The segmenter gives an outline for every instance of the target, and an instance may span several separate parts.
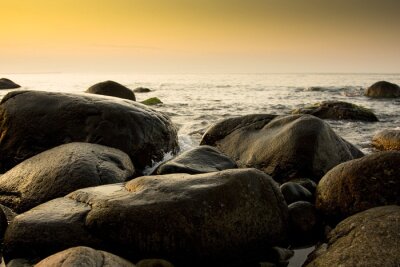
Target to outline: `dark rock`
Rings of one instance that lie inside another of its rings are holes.
[[[351,215],[373,207],[396,204],[394,205],[400,205],[400,175],[399,171],[400,161],[400,152],[391,151],[389,152],[381,152],[369,155],[362,158],[342,163],[331,170],[322,178],[317,187],[316,200],[316,207],[323,215],[335,223]]]
[[[28,258],[43,257],[77,244],[105,250],[135,262],[141,259],[152,258],[165,258],[179,265],[185,266],[192,265],[201,266],[226,260],[237,262],[245,258],[254,258],[273,246],[286,245],[287,233],[287,207],[276,183],[267,175],[255,169],[241,169],[194,175],[184,174],[174,174],[158,176],[147,176],[134,179],[125,185],[118,184],[95,187],[78,190],[63,198],[56,199],[38,206],[16,217],[10,224],[5,235],[4,248],[4,256],[6,260],[23,257]]]
[[[290,233],[290,238],[293,245],[298,246],[303,246],[313,244],[321,236],[322,230],[321,224],[314,205],[308,202],[304,201],[299,201],[293,203],[288,206],[289,211]]]
[[[161,259],[145,259],[140,261],[135,265],[138,267],[173,267],[175,266],[171,263],[165,260]]]
[[[309,256],[306,267],[347,266],[357,267],[376,266],[400,266],[400,250],[399,246],[400,242],[400,206],[383,206],[381,207],[373,208],[354,215],[339,223],[334,230],[329,233],[328,238],[328,242],[321,245]]]
[[[86,92],[87,93],[102,95],[115,97],[132,100],[135,101],[136,99],[133,91],[130,89],[116,82],[112,81],[104,81],[106,82],[101,82],[94,85],[87,89]]]
[[[141,103],[145,105],[154,105],[163,104],[163,103],[160,99],[156,97],[151,97],[153,98],[150,98],[140,102]]]
[[[282,182],[297,178],[302,178],[306,177],[318,181],[328,170],[342,162],[363,156],[362,152],[352,145],[334,133],[329,124],[318,118],[311,115],[293,115],[276,117],[272,115],[249,115],[243,117],[225,120],[210,127],[204,135],[201,144],[216,146],[223,153],[234,160],[239,167],[253,167],[261,170],[270,175],[278,182]]]
[[[374,113],[370,110],[360,106],[350,103],[339,101],[324,101],[324,102],[316,104],[295,110],[291,113],[296,114],[309,114],[313,115],[322,119],[341,120],[356,120],[374,122],[378,121],[378,119]]]
[[[316,189],[317,185],[313,180],[305,178],[300,178],[298,179],[294,179],[290,181],[297,184],[298,184],[306,188],[314,197]]]
[[[152,91],[148,88],[140,87],[137,88],[133,90],[135,93],[147,93]]]
[[[372,85],[366,90],[365,95],[369,97],[384,98],[390,98],[399,97],[400,95],[400,87],[396,84],[385,81],[380,81],[378,82],[377,82]]]
[[[313,200],[313,197],[310,191],[298,184],[293,182],[286,182],[280,186],[280,189],[285,199],[285,200],[288,205],[294,202],[301,201],[307,201],[309,202]]]
[[[64,196],[71,192],[81,188],[114,183],[123,182],[134,175],[134,168],[128,155],[119,150],[95,144],[83,143],[71,143],[62,145],[41,153],[30,158],[19,164],[0,177],[0,203],[5,205],[20,213],[28,210],[40,204],[55,198]]]
[[[16,91],[7,94],[0,103],[0,170],[8,170],[22,161],[39,153],[65,143],[80,142],[95,143],[119,149],[123,151],[129,155],[137,171],[141,171],[147,166],[151,166],[153,162],[161,160],[166,152],[172,151],[174,154],[178,149],[176,130],[169,118],[165,115],[135,102],[116,98],[104,97],[88,94],[69,94],[34,91]]]
[[[77,266],[94,267],[109,267],[113,266],[124,267],[135,267],[135,265],[128,261],[122,258],[107,252],[99,250],[95,250],[89,247],[79,246],[80,247],[75,247],[59,252],[44,259],[35,265],[35,267],[47,267],[52,266],[73,267]]]
[[[7,217],[5,213],[1,207],[0,210],[0,240],[3,240],[4,234],[8,225],[8,222]]]
[[[374,136],[372,140],[372,145],[378,149],[381,150],[400,150],[400,130],[384,130],[374,135]]]
[[[20,88],[21,86],[8,79],[4,78],[1,78],[0,81],[0,89],[13,89]]]
[[[154,174],[186,173],[193,174],[205,173],[237,168],[236,163],[229,158],[223,154],[217,149],[213,147],[209,146],[200,146],[185,152],[170,160],[162,164],[155,170]]]

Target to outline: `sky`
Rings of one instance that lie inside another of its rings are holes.
[[[400,73],[400,0],[164,0],[0,0],[1,15],[0,20],[1,39],[0,44],[0,73],[63,72],[212,72],[334,72]]]

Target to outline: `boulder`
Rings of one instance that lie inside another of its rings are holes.
[[[135,262],[148,258],[162,258],[182,266],[207,266],[222,261],[237,262],[245,258],[253,258],[264,254],[265,250],[273,246],[286,245],[288,212],[282,195],[272,178],[260,171],[253,169],[241,169],[194,175],[184,174],[176,174],[139,177],[125,184],[117,184],[94,187],[78,190],[63,198],[59,198],[38,206],[16,217],[10,224],[6,232],[4,244],[4,256],[7,261],[14,258],[42,258],[68,247],[79,245],[105,250]]]
[[[153,98],[150,98],[140,102],[141,103],[148,106],[155,105],[163,104],[163,103],[160,99],[156,97],[151,97]]]
[[[56,267],[60,266],[65,267],[74,267],[78,266],[93,267],[110,267],[114,266],[121,267],[135,267],[135,265],[128,261],[122,258],[112,254],[105,251],[97,250],[87,247],[82,246],[78,246],[64,250],[48,257],[44,259],[35,265],[35,267]]]
[[[276,117],[269,115],[250,115],[239,118],[229,119],[225,121],[219,122],[209,128],[203,137],[201,144],[214,146],[229,157],[236,161],[237,165],[242,168],[247,167],[253,167],[261,170],[270,175],[278,182],[283,182],[298,178],[310,178],[317,181],[329,170],[342,162],[363,156],[362,152],[336,134],[327,123],[320,119],[311,115],[293,115]]]
[[[147,93],[152,91],[148,88],[140,87],[139,87],[135,89],[134,88],[133,92],[138,93]]]
[[[7,217],[3,209],[1,207],[0,209],[0,240],[3,240],[4,234],[8,225]]]
[[[322,230],[320,219],[317,213],[315,206],[309,202],[305,201],[298,201],[289,205],[288,208],[289,212],[290,238],[292,245],[299,246],[304,246],[314,244],[316,240],[320,237]]]
[[[315,194],[316,189],[317,185],[313,180],[305,178],[301,178],[297,179],[294,179],[290,181],[297,184],[298,184],[305,188],[314,196]]]
[[[367,210],[349,217],[337,225],[335,229],[328,234],[327,243],[318,246],[316,250],[309,256],[308,261],[304,266],[309,267],[341,266],[346,267],[357,267],[396,266],[400,266],[400,250],[399,246],[400,242],[400,206],[383,206]]]
[[[376,148],[380,150],[400,150],[400,130],[390,130],[386,129],[374,135],[372,141],[372,145]]]
[[[341,120],[354,120],[374,122],[378,121],[378,119],[374,113],[370,110],[366,108],[354,104],[341,101],[324,101],[319,103],[292,111],[292,114],[309,114],[313,115],[322,119]]]
[[[365,157],[340,164],[331,170],[322,178],[317,187],[316,198],[316,208],[327,218],[333,222],[337,222],[351,215],[374,207],[386,205],[400,205],[400,175],[399,171],[400,161],[400,152],[394,151],[381,152],[365,156]]]
[[[81,188],[114,183],[123,182],[127,180],[135,174],[134,168],[128,155],[122,151],[100,145],[87,143],[69,143],[51,149],[34,156],[24,161],[13,168],[0,177],[0,203],[9,207],[19,213],[26,211],[36,206],[49,200],[67,195],[69,193]]]
[[[6,171],[26,159],[46,150],[65,143],[78,142],[94,143],[120,149],[129,155],[137,171],[142,171],[146,166],[150,166],[155,162],[161,160],[166,152],[176,153],[178,149],[177,135],[176,130],[169,118],[164,114],[133,101],[87,94],[68,94],[51,92],[31,91],[14,91],[6,95],[0,103],[0,171]]]
[[[310,202],[313,201],[313,196],[310,191],[305,188],[301,185],[293,182],[286,182],[280,186],[280,189],[284,197],[286,202],[288,205],[294,202],[301,201],[306,201]]]
[[[366,90],[365,95],[369,97],[382,98],[389,98],[400,97],[400,87],[396,84],[385,81],[381,81],[377,82],[372,85]]]
[[[154,173],[157,174],[183,173],[196,174],[205,173],[237,168],[236,163],[232,160],[223,154],[217,149],[213,147],[209,146],[200,146],[193,149],[186,151],[174,158],[162,164],[156,169]]]
[[[90,87],[86,90],[86,94],[87,93],[102,95],[116,97],[135,101],[136,99],[133,91],[130,89],[116,82],[112,81],[104,81],[106,82],[101,82],[94,85]]]
[[[8,79],[4,78],[1,78],[0,81],[0,89],[13,89],[20,88],[21,86]]]

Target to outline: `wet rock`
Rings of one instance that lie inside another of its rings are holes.
[[[152,97],[152,98],[147,99],[143,101],[141,101],[142,104],[147,105],[154,105],[163,104],[163,103],[160,99],[156,97]]]
[[[135,101],[136,99],[133,91],[130,89],[116,82],[112,81],[104,81],[106,82],[101,82],[96,84],[92,86],[86,90],[87,93],[103,95],[107,96],[111,96]]]
[[[309,202],[313,200],[313,197],[310,191],[298,184],[293,182],[286,182],[280,186],[280,189],[285,199],[285,200],[288,205],[294,202],[301,201],[307,201]]]
[[[253,167],[261,170],[270,175],[278,182],[283,182],[298,178],[310,178],[317,181],[329,170],[342,162],[363,156],[362,152],[336,134],[327,123],[320,119],[311,115],[293,115],[276,117],[272,115],[249,115],[241,117],[222,121],[210,127],[204,135],[201,144],[214,146],[236,162],[239,167]]]
[[[186,173],[193,174],[205,173],[237,168],[236,163],[232,160],[223,154],[217,149],[213,147],[209,146],[200,146],[185,152],[170,160],[162,164],[155,170],[154,174]]]
[[[40,204],[55,198],[64,196],[71,192],[81,188],[113,183],[124,182],[135,174],[134,168],[128,155],[119,150],[95,144],[85,143],[71,143],[62,145],[36,155],[24,161],[13,168],[0,177],[0,203],[7,206],[20,213],[28,210]]]
[[[5,171],[13,167],[24,160],[41,152],[65,143],[80,142],[95,143],[119,149],[123,151],[129,155],[137,171],[141,171],[147,166],[151,166],[153,162],[161,160],[165,153],[172,151],[174,154],[178,149],[176,130],[169,118],[165,115],[135,102],[116,98],[105,97],[88,94],[70,94],[34,91],[16,91],[7,94],[0,103],[0,164],[0,170]]]
[[[165,260],[161,259],[145,259],[140,261],[135,265],[138,267],[173,267],[175,266],[171,263]]]
[[[34,262],[29,261],[25,259],[15,259],[11,260],[11,261],[7,263],[7,267],[33,267],[34,263]]]
[[[292,203],[288,207],[289,211],[290,233],[290,238],[293,245],[298,246],[303,246],[313,244],[321,235],[322,230],[319,217],[317,215],[316,209],[314,205],[306,201],[300,201]]]
[[[372,145],[378,149],[381,150],[400,150],[400,130],[389,130],[387,129],[380,132],[379,132],[375,135],[374,136],[372,140]]]
[[[118,184],[87,188],[76,191],[63,198],[56,199],[38,206],[16,217],[10,224],[5,236],[4,247],[4,255],[7,260],[24,257],[29,258],[44,257],[66,248],[78,245],[89,246],[96,249],[100,248],[135,262],[141,259],[152,258],[166,258],[175,264],[185,266],[191,265],[202,266],[223,261],[239,262],[243,259],[256,257],[263,254],[265,250],[273,246],[286,245],[287,233],[287,207],[276,183],[267,175],[255,169],[241,169],[194,175],[184,174],[176,174],[139,177],[125,184]]]
[[[316,189],[317,185],[315,182],[310,179],[304,178],[300,178],[298,179],[294,179],[290,181],[297,184],[298,184],[306,188],[314,197]]]
[[[135,93],[147,93],[152,91],[148,88],[140,87],[137,88],[133,90]]]
[[[309,257],[306,267],[347,266],[351,267],[382,266],[400,266],[400,252],[399,248],[400,238],[400,206],[383,206],[370,209],[347,218],[339,224],[328,234],[328,242],[319,246]]]
[[[1,78],[0,81],[0,89],[13,89],[20,88],[21,86],[8,79],[4,78]]]
[[[291,113],[296,114],[309,114],[313,115],[322,119],[341,120],[354,120],[374,122],[378,121],[378,119],[374,113],[370,110],[366,108],[354,104],[341,101],[325,101],[316,104],[295,110]]]
[[[400,97],[400,87],[396,84],[385,81],[381,81],[377,82],[372,85],[366,90],[365,95],[369,97],[384,98],[389,98]]]
[[[75,247],[59,252],[44,259],[35,265],[35,267],[47,267],[51,266],[58,267],[56,266],[71,267],[79,266],[96,267],[109,267],[113,266],[124,267],[135,267],[135,265],[128,261],[122,258],[112,254],[105,251],[97,250],[88,247],[81,246]]]
[[[317,187],[316,200],[316,207],[324,216],[334,223],[339,221],[351,215],[373,207],[396,204],[394,205],[400,205],[400,175],[399,171],[400,161],[400,152],[395,151],[381,152],[365,156],[365,157],[340,164],[331,170],[322,178]]]

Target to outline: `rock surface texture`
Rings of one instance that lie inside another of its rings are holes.
[[[87,143],[69,143],[46,151],[32,157],[19,164],[0,177],[0,203],[9,207],[19,213],[26,211],[40,204],[55,198],[62,197],[78,189],[99,185],[123,182],[134,175],[134,168],[128,155],[122,151],[100,145]]]
[[[195,175],[177,174],[139,177],[125,184],[118,184],[95,187],[78,190],[63,198],[59,198],[38,206],[16,217],[9,226],[6,232],[4,244],[4,257],[8,260],[21,257],[40,258],[72,246],[82,245],[105,250],[135,262],[140,259],[153,258],[164,258],[179,266],[205,266],[227,260],[235,262],[249,257],[253,259],[263,254],[269,247],[287,244],[288,210],[278,187],[271,177],[255,169],[241,169]]]
[[[400,265],[400,206],[383,206],[370,209],[352,216],[343,221],[339,225],[327,235],[328,242],[319,246],[309,257],[307,267],[324,267],[331,266],[354,267],[372,267],[381,266],[394,267]]]
[[[88,93],[97,94],[102,95],[111,96],[135,101],[136,99],[134,92],[130,89],[116,82],[112,81],[107,81],[99,83],[98,83],[92,86],[85,91]]]
[[[400,150],[400,130],[384,130],[375,134],[372,140],[372,145],[378,149],[381,150]]]
[[[95,143],[119,149],[123,151],[129,155],[137,171],[141,171],[147,166],[151,166],[153,162],[161,160],[165,153],[172,151],[174,154],[178,149],[177,136],[175,127],[167,116],[145,106],[132,101],[86,94],[69,94],[35,91],[16,91],[8,94],[3,98],[0,104],[0,170],[5,171],[13,167],[24,160],[41,152],[65,143],[80,142]]]
[[[214,146],[229,157],[236,161],[237,165],[242,168],[247,167],[253,167],[261,170],[270,175],[278,182],[283,182],[297,178],[311,178],[317,182],[328,170],[345,161],[364,156],[361,151],[337,135],[326,122],[312,115],[293,115],[277,117],[273,115],[249,115],[237,118],[229,119],[217,123],[209,128],[203,137],[201,144]]]
[[[400,161],[400,152],[389,151],[387,152],[381,152],[369,155],[362,158],[343,163],[337,166],[330,171],[322,178],[317,187],[316,198],[316,207],[323,215],[335,222],[337,222],[349,216],[367,209],[379,206],[388,205],[400,205],[400,175],[399,171]]]

